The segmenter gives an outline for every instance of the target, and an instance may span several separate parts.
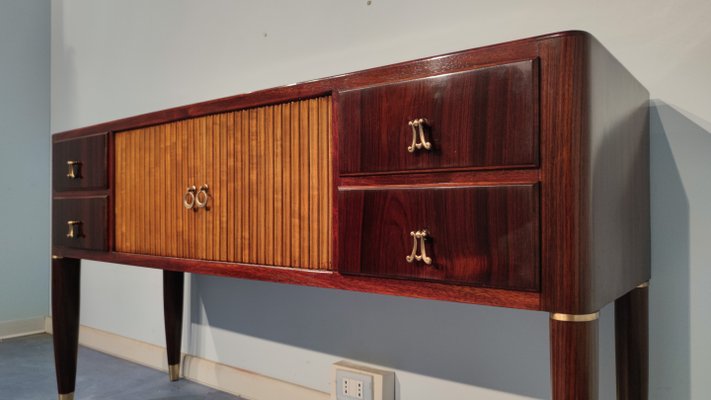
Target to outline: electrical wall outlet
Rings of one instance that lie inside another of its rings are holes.
[[[394,386],[394,373],[391,371],[385,371],[344,361],[333,364],[332,375],[332,381],[331,400],[394,400],[395,389]]]

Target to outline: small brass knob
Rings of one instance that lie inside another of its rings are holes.
[[[81,178],[81,164],[83,164],[79,161],[67,161],[68,171],[66,176],[70,179],[77,179]]]
[[[67,231],[66,237],[72,239],[77,239],[81,237],[82,236],[81,229],[82,221],[67,221],[68,229],[68,233]]]

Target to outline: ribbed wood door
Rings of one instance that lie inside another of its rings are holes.
[[[116,251],[122,252],[313,269],[331,269],[332,215],[331,116],[331,97],[311,99],[220,114],[117,133],[115,139]],[[182,206],[182,196],[190,185],[199,186],[208,184],[210,197],[206,208],[188,210]]]

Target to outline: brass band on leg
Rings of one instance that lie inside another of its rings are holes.
[[[640,289],[644,288],[648,288],[649,286],[649,282],[647,282],[649,281],[645,282],[637,286],[636,288]]]
[[[180,364],[176,364],[172,365],[169,365],[168,369],[170,381],[175,381],[179,380],[180,368]]]
[[[66,394],[59,394],[58,396],[58,400],[74,400],[74,392]]]
[[[569,322],[588,322],[597,320],[599,317],[599,312],[595,312],[588,314],[575,314],[553,313],[551,315],[551,319],[558,321]]]

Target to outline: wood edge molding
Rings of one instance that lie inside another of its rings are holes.
[[[45,331],[45,316],[19,320],[0,321],[0,341],[20,337],[44,333]]]
[[[416,298],[541,311],[541,293],[489,288],[422,281],[350,276],[331,271],[321,272],[313,272],[313,270],[281,269],[275,274],[275,269],[256,265],[207,261],[113,252],[88,251],[54,246],[54,253],[70,258],[130,265],[145,268],[156,268],[165,270],[178,271],[295,285],[354,291],[384,295],[404,296],[412,298]]]
[[[329,394],[320,391],[284,381],[235,367],[190,355],[184,354],[182,358],[182,364],[181,377],[230,394],[256,400],[329,400]],[[168,372],[165,347],[159,346],[87,326],[81,325],[80,329],[79,342],[82,346],[157,370]],[[52,334],[51,316],[46,318],[47,333]]]

